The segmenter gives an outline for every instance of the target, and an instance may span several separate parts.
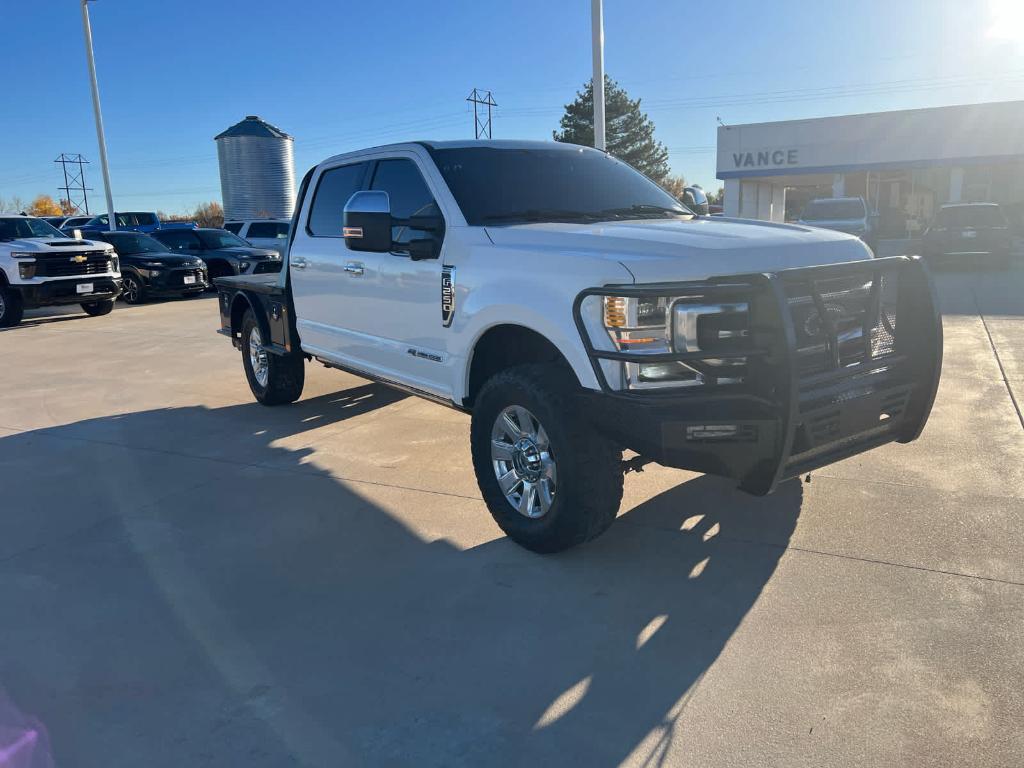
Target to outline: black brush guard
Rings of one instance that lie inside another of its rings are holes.
[[[636,286],[613,286],[583,291],[574,302],[574,318],[602,391],[585,391],[601,428],[623,445],[661,464],[735,478],[743,490],[760,495],[771,492],[780,481],[890,442],[910,442],[920,434],[929,415],[937,389],[942,359],[942,328],[931,278],[921,259],[901,256],[767,273],[729,276],[697,282]],[[707,304],[745,302],[749,308],[748,335],[726,349],[648,354],[594,348],[582,317],[582,305],[589,296],[678,297]],[[625,391],[610,388],[602,360],[649,363],[682,362],[706,373],[705,384],[670,391]],[[740,368],[718,368],[726,358],[740,362]],[[742,382],[735,382],[737,369],[742,371]]]

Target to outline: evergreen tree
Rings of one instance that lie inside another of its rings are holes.
[[[618,84],[606,76],[605,81],[606,137],[606,148],[610,154],[629,164],[655,181],[660,182],[669,175],[667,148],[654,138],[654,124],[640,109],[640,99],[632,100]],[[553,132],[553,138],[557,141],[590,146],[594,145],[593,98],[592,82],[587,82],[571,104],[567,104],[560,122],[561,130]]]

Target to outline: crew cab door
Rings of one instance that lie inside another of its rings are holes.
[[[344,207],[350,195],[361,188],[388,191],[395,219],[439,212],[434,193],[420,169],[413,154],[375,157],[369,160],[323,169],[310,186],[314,191],[303,212],[290,250],[289,265],[297,325],[303,350],[352,368],[444,397],[450,396],[451,388],[440,306],[443,255],[440,247],[437,258],[414,261],[402,246],[427,234],[407,227],[393,227],[394,251],[381,253],[349,250],[341,236]]]

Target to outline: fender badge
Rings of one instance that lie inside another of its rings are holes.
[[[454,318],[455,306],[455,266],[447,265],[443,265],[441,276],[441,306],[443,327],[450,327]]]

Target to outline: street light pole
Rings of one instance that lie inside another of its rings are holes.
[[[602,0],[592,0],[592,39],[593,73],[592,84],[594,111],[594,147],[605,152],[606,144],[605,94],[604,83],[604,51],[603,4]]]
[[[91,88],[101,167],[103,177],[108,216],[108,226],[111,231],[116,230],[116,220],[112,195],[108,164],[104,129],[101,111],[98,85],[94,58],[92,37],[88,6],[89,0],[81,0],[82,16],[87,60],[91,83]]]

